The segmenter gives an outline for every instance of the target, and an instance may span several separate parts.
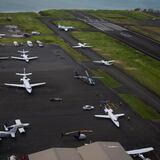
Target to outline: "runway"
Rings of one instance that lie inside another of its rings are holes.
[[[71,12],[76,16],[76,18],[90,25],[107,34],[108,35],[112,36],[112,37],[117,39],[138,50],[145,54],[150,56],[155,59],[160,60],[160,45],[159,43],[154,41],[147,37],[142,35],[135,32],[133,32],[123,27],[106,20],[96,18],[90,15],[85,12],[81,11],[73,11],[75,12]]]

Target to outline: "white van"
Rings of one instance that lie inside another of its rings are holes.
[[[13,43],[15,47],[18,47],[19,45],[20,44],[16,41],[13,42]]]
[[[27,45],[30,47],[33,47],[33,43],[31,41],[27,41]]]

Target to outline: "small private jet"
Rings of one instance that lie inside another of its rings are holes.
[[[16,127],[17,127],[20,133],[24,133],[25,131],[24,127],[27,127],[31,124],[27,123],[22,123],[20,119],[16,119],[15,122],[16,123],[10,126],[8,126],[4,125],[5,130],[8,131],[8,130],[13,128]]]
[[[11,56],[12,59],[23,60],[27,62],[29,62],[29,60],[37,59],[38,57],[37,56],[31,57],[27,57],[29,56],[25,53],[28,53],[30,51],[26,51],[23,49],[22,51],[18,51],[18,52],[23,54],[19,55],[22,57],[19,57]]]
[[[8,57],[0,57],[0,60],[4,60],[10,58]]]
[[[10,86],[15,87],[25,88],[28,93],[32,93],[32,87],[40,86],[46,84],[46,82],[38,83],[30,84],[29,80],[30,81],[29,77],[28,79],[27,76],[32,75],[32,73],[25,73],[25,67],[24,69],[24,73],[16,73],[16,75],[23,76],[23,77],[19,80],[23,82],[23,84],[13,84],[5,83],[6,86]]]
[[[66,26],[58,24],[58,29],[66,31],[66,32],[70,30],[70,29],[74,29],[74,27],[70,26]]]
[[[147,148],[138,149],[127,151],[126,152],[130,155],[131,155],[141,158],[143,160],[150,160],[150,158],[143,157],[145,156],[143,154],[154,150],[154,148],[153,147],[149,147]]]
[[[101,60],[99,61],[92,61],[95,63],[102,64],[108,66],[112,65],[114,61],[115,63],[115,60],[108,60],[110,61],[105,60]]]
[[[17,132],[17,127],[14,127],[8,131],[0,131],[0,140],[3,140],[1,139],[7,137],[12,136],[10,137],[15,138],[16,130]]]
[[[120,125],[118,119],[120,117],[126,115],[124,114],[113,114],[113,110],[111,109],[107,109],[109,108],[105,107],[104,112],[109,115],[94,115],[95,117],[100,118],[107,118],[111,119],[114,124],[118,127],[120,127]]]
[[[88,43],[78,43],[78,45],[74,46],[71,47],[75,48],[89,48],[93,47],[86,44]]]
[[[103,78],[101,77],[91,77],[87,71],[88,70],[85,71],[86,75],[84,76],[79,75],[78,71],[77,73],[76,71],[75,74],[74,78],[80,79],[81,80],[85,82],[90,85],[95,85],[95,83],[94,79],[97,78]]]

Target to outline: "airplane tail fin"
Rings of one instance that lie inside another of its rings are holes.
[[[8,131],[8,127],[4,124],[3,126],[4,126],[5,131]]]
[[[86,69],[85,72],[88,78],[89,77],[90,77],[88,72],[87,71]]]
[[[25,71],[25,67],[24,69],[24,73],[16,73],[16,75],[23,76],[32,75],[32,73],[26,73]]]

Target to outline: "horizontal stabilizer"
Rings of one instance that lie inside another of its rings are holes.
[[[133,155],[145,153],[155,150],[154,149],[153,147],[147,147],[149,148],[145,148],[133,150],[128,151],[126,152],[130,155]]]
[[[33,73],[16,73],[16,75],[23,76],[33,75],[31,74]]]
[[[94,115],[95,117],[100,118],[111,118],[107,115]]]

